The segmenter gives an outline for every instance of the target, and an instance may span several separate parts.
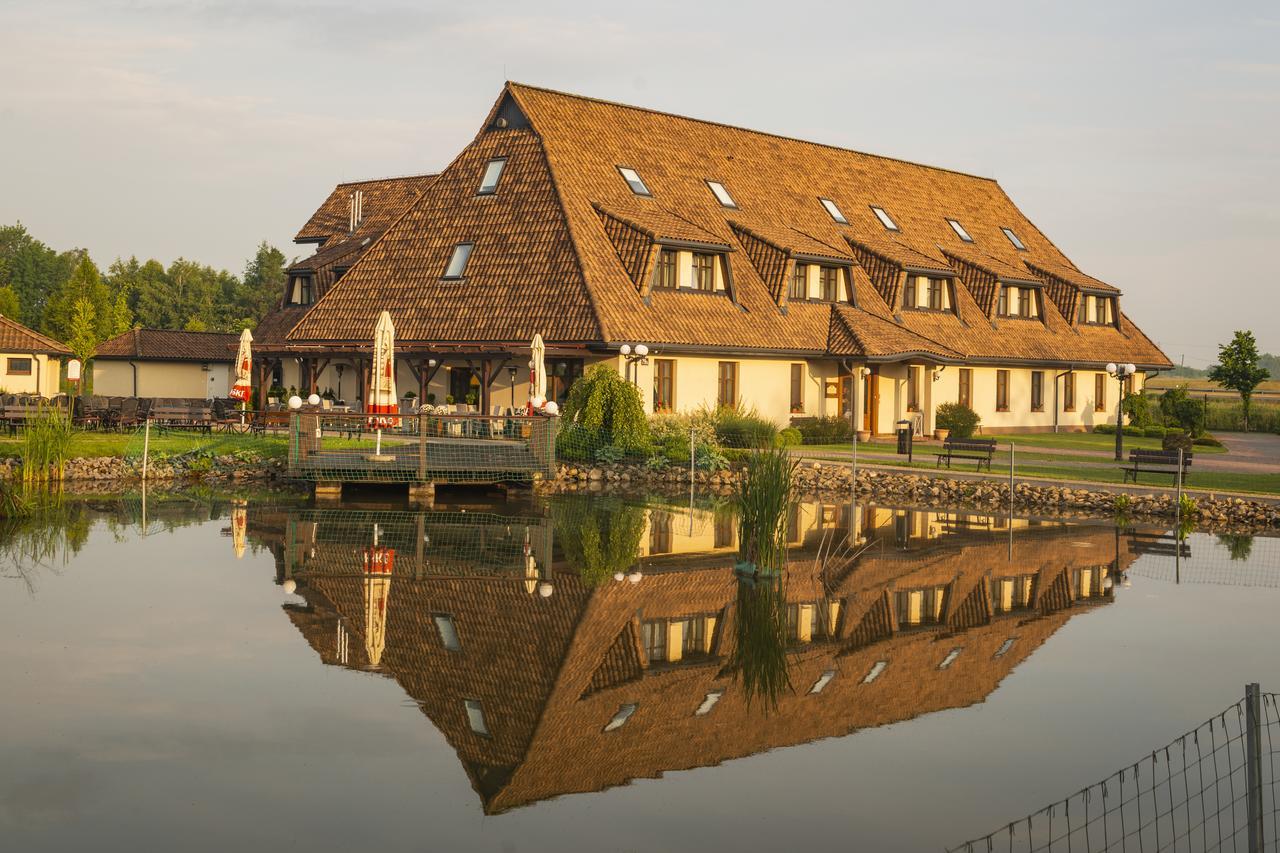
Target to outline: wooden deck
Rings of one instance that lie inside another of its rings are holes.
[[[295,478],[330,483],[489,483],[530,480],[553,472],[556,419],[543,417],[486,417],[470,415],[406,415],[398,428],[383,430],[380,445],[376,433],[368,428],[366,415],[294,413],[290,426],[289,474]]]

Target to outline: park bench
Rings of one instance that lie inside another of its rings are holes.
[[[148,416],[155,423],[173,428],[195,429],[199,431],[210,432],[212,428],[213,420],[210,407],[203,405],[158,403],[151,406]]]
[[[944,460],[950,469],[953,459],[964,459],[976,462],[976,470],[980,470],[984,463],[990,472],[996,443],[995,439],[968,438],[962,439],[947,438],[944,442],[943,450],[937,453],[936,467],[940,467]]]
[[[1135,449],[1130,451],[1128,463],[1122,467],[1125,483],[1132,479],[1136,485],[1139,472],[1166,474],[1176,478],[1179,473],[1179,450],[1157,450]],[[1188,469],[1191,464],[1193,454],[1185,451],[1182,456],[1182,475],[1185,481],[1188,475]]]

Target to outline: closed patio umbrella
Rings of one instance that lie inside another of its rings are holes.
[[[542,408],[546,401],[546,389],[545,346],[541,333],[536,333],[532,342],[532,350],[530,382],[530,398],[529,413]]]
[[[234,553],[237,559],[242,559],[246,548],[247,507],[243,501],[236,501],[231,512],[231,533]]]
[[[367,424],[377,430],[376,449],[374,459],[381,461],[393,458],[381,454],[382,429],[387,428],[396,428],[400,426],[399,409],[395,380],[394,347],[394,328],[389,312],[383,310],[379,316],[374,332],[374,345],[368,396],[366,403]]]
[[[242,405],[242,413],[241,418],[243,424],[243,410],[251,396],[252,377],[251,373],[252,361],[251,344],[253,339],[250,330],[246,327],[241,334],[236,361],[236,371],[234,384],[229,393],[230,398],[241,401]]]
[[[395,554],[394,549],[379,546],[379,529],[376,523],[373,528],[373,546],[365,550],[364,560],[365,645],[370,665],[376,667],[380,665],[386,642],[387,614]]]

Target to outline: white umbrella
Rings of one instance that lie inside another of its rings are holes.
[[[379,666],[385,649],[387,625],[387,610],[394,566],[395,549],[379,546],[379,526],[375,524],[373,530],[373,546],[365,551],[364,561],[365,644],[370,666]]]
[[[231,513],[231,529],[233,549],[237,559],[242,559],[246,548],[247,514],[247,507],[244,501],[235,501]]]
[[[530,414],[535,409],[541,409],[545,403],[546,395],[545,345],[541,333],[536,333],[532,342],[532,362],[530,378]]]
[[[394,348],[394,329],[389,312],[384,310],[380,314],[374,332],[373,358],[366,407],[368,425],[377,430],[375,458],[383,458],[381,452],[382,428],[396,428],[400,426],[399,409],[395,381]]]
[[[252,378],[251,373],[252,360],[251,345],[253,339],[250,330],[246,327],[240,337],[239,346],[236,361],[236,374],[234,384],[228,396],[247,404],[251,397]]]

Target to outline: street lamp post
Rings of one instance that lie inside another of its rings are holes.
[[[1124,386],[1125,380],[1136,372],[1136,366],[1131,363],[1122,364],[1108,363],[1106,367],[1107,372],[1118,380],[1120,388],[1118,395],[1115,450],[1115,461],[1123,461],[1123,412]]]
[[[637,344],[633,346],[629,344],[623,344],[619,349],[620,354],[625,358],[625,369],[624,378],[638,387],[638,365],[648,365],[649,348],[644,344]]]

